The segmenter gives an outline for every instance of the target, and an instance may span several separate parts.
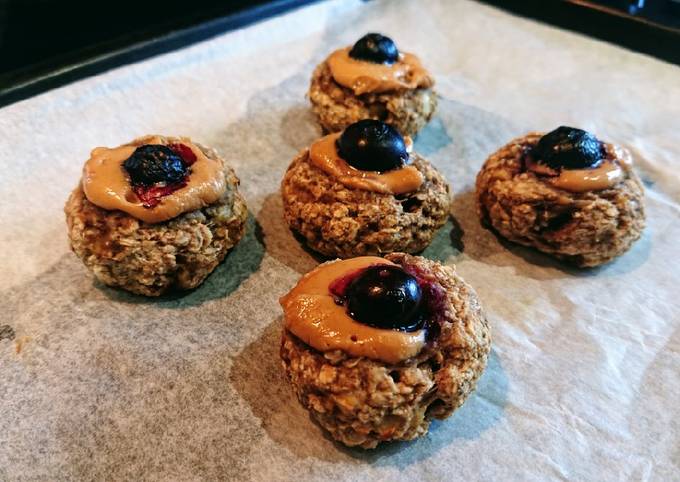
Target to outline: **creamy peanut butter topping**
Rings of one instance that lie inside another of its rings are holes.
[[[398,61],[391,65],[381,64],[355,59],[349,56],[350,47],[337,50],[330,55],[327,60],[332,76],[337,83],[353,90],[355,95],[360,95],[366,93],[380,93],[404,89],[414,89],[420,87],[428,88],[434,85],[434,80],[423,66],[417,56],[409,53],[400,53]]]
[[[398,194],[403,194],[415,191],[420,188],[424,180],[423,176],[417,168],[411,165],[385,172],[365,171],[357,169],[350,165],[340,157],[337,151],[336,142],[341,133],[335,133],[324,137],[312,144],[309,150],[309,155],[311,163],[328,174],[336,178],[347,187],[381,193]],[[409,153],[412,147],[412,140],[408,137],[403,137]]]
[[[181,143],[189,147],[196,156],[196,161],[191,166],[186,185],[161,198],[161,202],[152,208],[145,207],[134,191],[122,164],[129,158],[139,145],[124,145],[113,149],[100,147],[94,149],[83,170],[82,185],[85,195],[90,202],[104,209],[124,211],[134,217],[148,223],[159,223],[173,218],[183,213],[199,209],[215,202],[221,197],[226,188],[222,161],[208,158],[199,148],[187,140],[182,138]],[[163,144],[161,137],[145,138],[145,144]]]
[[[357,322],[348,315],[345,307],[337,304],[328,287],[335,280],[356,270],[379,264],[394,265],[394,263],[378,257],[367,256],[345,260],[339,260],[324,264],[306,274],[288,294],[281,298],[280,302],[284,310],[284,321],[286,329],[310,346],[322,352],[334,350],[341,350],[355,357],[365,357],[391,363],[397,363],[417,355],[425,345],[425,331],[405,332],[376,328]]]
[[[613,186],[622,180],[625,175],[622,165],[630,166],[632,162],[630,154],[625,150],[605,143],[606,158],[597,167],[588,169],[562,169],[559,173],[549,167],[526,158],[526,168],[545,177],[544,180],[557,188],[572,192],[581,192],[602,190]]]

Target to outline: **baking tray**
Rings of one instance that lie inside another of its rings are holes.
[[[575,31],[674,63],[680,63],[680,3],[674,0],[618,1],[563,0],[484,0],[485,2],[517,14],[542,21],[559,27]],[[652,6],[644,4],[653,4],[657,8],[650,12]]]
[[[32,96],[53,88],[127,64],[185,47],[235,29],[242,28],[254,23],[315,2],[320,0],[271,0],[265,3],[236,11],[216,18],[206,19],[204,13],[196,12],[194,22],[183,22],[175,20],[153,25],[148,29],[143,29],[131,35],[121,35],[116,38],[61,54],[52,58],[48,58],[35,65],[29,65],[0,75],[0,107]],[[227,4],[222,8],[228,11],[235,9]],[[28,23],[30,19],[21,19]]]
[[[137,33],[133,39],[123,38],[88,47],[38,64],[4,74],[0,78],[0,106],[9,104],[59,86],[126,64],[185,47],[192,44],[320,0],[275,0],[216,18],[202,21],[192,25],[174,26],[166,32],[159,32],[160,27]],[[645,17],[644,10],[635,14],[598,2],[582,0],[482,0],[488,3],[515,13],[579,32],[675,63],[680,65],[680,17],[672,14],[650,18]]]

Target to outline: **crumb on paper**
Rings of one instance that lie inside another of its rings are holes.
[[[14,340],[15,336],[15,332],[13,328],[9,325],[5,324],[6,325],[0,325],[0,341],[3,340]]]

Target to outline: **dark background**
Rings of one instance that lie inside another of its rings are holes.
[[[113,48],[222,16],[269,2],[261,0],[86,0],[0,0],[0,75],[32,65],[61,57],[80,51],[98,52],[105,47]]]
[[[0,106],[89,75],[186,45],[317,0],[45,0],[0,0]],[[512,12],[576,31],[680,64],[680,0],[481,0]]]

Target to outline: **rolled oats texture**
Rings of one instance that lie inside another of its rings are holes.
[[[421,277],[442,287],[446,294],[441,319],[437,323],[439,330],[431,345],[425,347],[418,356],[395,365],[361,357],[352,357],[339,350],[322,353],[307,345],[284,328],[280,351],[284,369],[300,403],[308,409],[315,420],[337,440],[347,445],[373,449],[382,442],[410,440],[426,434],[432,419],[446,419],[459,407],[472,392],[486,365],[491,342],[488,324],[474,290],[456,274],[455,269],[423,258],[395,252],[385,257],[389,260],[418,273]]]
[[[477,208],[481,221],[511,241],[534,248],[580,267],[594,267],[608,262],[626,252],[641,235],[645,225],[644,202],[644,191],[641,181],[633,169],[616,157],[617,153],[611,144],[604,144],[609,157],[619,162],[624,173],[622,180],[607,189],[577,193],[559,189],[522,167],[525,150],[534,146],[542,135],[534,133],[513,140],[491,155],[482,167],[476,179]]]
[[[414,136],[433,118],[437,105],[437,94],[432,88],[403,89],[393,92],[361,94],[357,96],[352,90],[337,83],[333,78],[327,62],[322,62],[313,72],[308,94],[314,113],[325,132],[337,132],[358,121],[367,118],[380,120],[392,125],[404,135]]]
[[[243,236],[247,214],[246,202],[238,191],[239,181],[231,167],[227,166],[214,149],[198,146],[208,158],[222,160],[226,187],[225,192],[216,202],[201,209],[185,213],[162,223],[145,223],[122,211],[101,209],[87,199],[80,184],[71,194],[64,208],[65,212],[71,249],[85,264],[102,283],[147,296],[158,296],[170,290],[186,290],[196,288],[217,266]],[[147,138],[133,140],[130,145],[143,145]],[[169,137],[162,140],[168,143],[179,142],[183,139]]]
[[[281,186],[285,220],[291,228],[301,236],[312,249],[326,256],[345,258],[366,255],[384,254],[399,251],[418,253],[427,247],[436,233],[445,223],[449,216],[451,197],[449,185],[443,177],[427,160],[415,153],[411,153],[411,163],[423,174],[424,182],[417,191],[399,196],[360,189],[349,188],[311,163],[309,159],[309,152],[306,148],[294,158],[283,179]]]

